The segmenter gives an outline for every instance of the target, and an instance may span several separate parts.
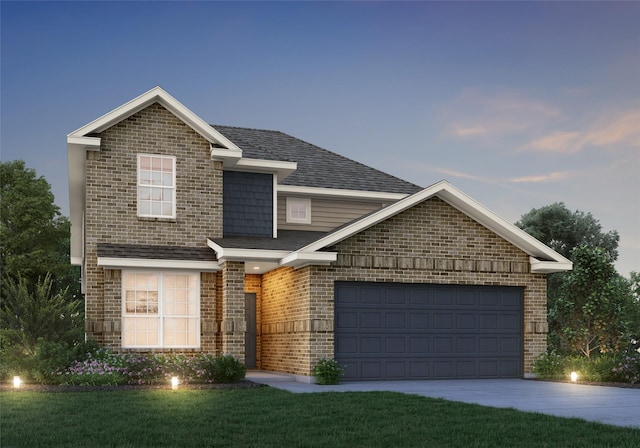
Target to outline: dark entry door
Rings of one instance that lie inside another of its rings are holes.
[[[345,380],[487,378],[521,377],[523,361],[523,288],[517,287],[350,282],[335,282],[335,359],[345,367]]]
[[[245,366],[248,368],[256,368],[256,293],[245,293],[245,313],[246,327],[247,325],[245,336]]]

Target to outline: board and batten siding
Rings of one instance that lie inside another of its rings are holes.
[[[361,201],[338,199],[325,199],[311,198],[311,224],[298,224],[286,222],[286,196],[279,195],[278,202],[278,228],[285,230],[330,231],[344,224],[359,218],[364,215],[381,208],[385,205],[381,202]],[[289,196],[293,198],[303,199],[303,197],[297,196]]]

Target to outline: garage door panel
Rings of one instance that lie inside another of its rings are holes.
[[[521,377],[522,373],[522,288],[484,287],[461,285],[388,284],[336,282],[336,330],[335,357],[339,363],[346,366],[344,379],[380,380],[385,379],[475,378]],[[359,288],[357,293],[345,284]],[[346,290],[347,300],[339,297]],[[359,297],[354,304],[353,295]]]

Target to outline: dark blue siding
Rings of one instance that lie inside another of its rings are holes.
[[[269,174],[224,171],[223,180],[223,230],[224,236],[273,236],[273,177]]]

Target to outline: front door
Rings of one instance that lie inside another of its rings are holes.
[[[245,293],[245,318],[246,322],[245,345],[245,366],[248,368],[256,368],[256,293]]]

